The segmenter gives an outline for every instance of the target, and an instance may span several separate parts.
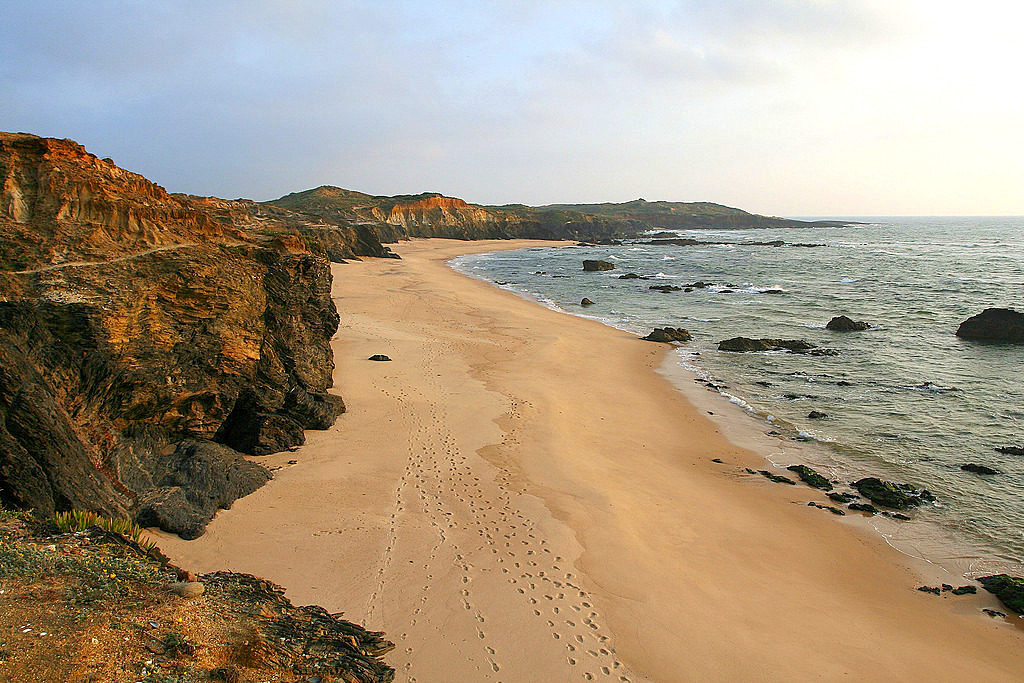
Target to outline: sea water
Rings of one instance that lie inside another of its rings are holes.
[[[1024,346],[986,344],[958,339],[954,334],[960,322],[990,306],[1024,309],[1024,217],[862,218],[847,227],[676,231],[680,237],[729,244],[673,245],[627,240],[620,246],[585,246],[496,252],[455,258],[452,267],[534,298],[555,309],[592,318],[639,335],[661,326],[686,327],[694,338],[675,352],[676,362],[730,398],[777,439],[811,442],[818,451],[813,461],[844,482],[871,475],[928,488],[939,502],[914,512],[914,524],[937,530],[943,541],[931,547],[934,554],[964,559],[960,566],[979,571],[1019,568],[1024,554],[1024,457],[998,453],[995,446],[1024,445]],[[737,336],[800,339],[838,352],[831,357],[779,352],[735,353],[717,351],[718,341]],[[837,314],[870,323],[870,330],[846,333],[827,331],[825,325]],[[603,259],[615,264],[614,271],[582,272],[583,259]],[[702,281],[712,286],[663,294],[648,287],[660,284],[683,286]],[[960,470],[966,462],[997,468],[1001,474],[987,477]],[[650,279],[623,280],[618,276],[632,272]],[[809,419],[811,410],[827,414],[827,419]],[[579,304],[584,296],[596,303],[585,308]],[[783,239],[784,246],[757,245]]]

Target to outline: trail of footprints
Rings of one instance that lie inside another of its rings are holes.
[[[390,519],[389,540],[379,566],[377,585],[366,613],[371,615],[383,590],[398,532],[397,517],[406,510],[423,515],[437,536],[422,567],[425,579],[410,617],[410,628],[415,626],[430,595],[433,576],[443,570],[452,556],[461,572],[459,603],[474,621],[482,652],[492,673],[499,676],[502,669],[501,655],[488,640],[488,618],[473,601],[472,580],[481,571],[466,558],[483,556],[490,569],[497,570],[536,618],[544,620],[553,638],[563,644],[567,664],[579,669],[582,679],[631,682],[604,633],[587,592],[579,586],[565,559],[553,553],[544,539],[538,538],[533,523],[514,505],[514,498],[523,492],[514,490],[508,472],[499,469],[495,483],[498,487],[498,497],[488,496],[447,426],[447,394],[436,380],[429,395],[411,396],[408,388],[384,394],[401,405],[426,404],[429,409],[429,422],[423,423],[412,410],[401,411],[413,421],[406,468],[395,492],[395,507]],[[512,447],[518,444],[514,429],[504,434],[502,446]],[[451,493],[465,510],[446,509],[445,497]],[[477,538],[474,547],[463,547],[458,539]],[[509,416],[519,418],[519,404],[513,401]],[[410,660],[403,667],[413,682]],[[435,595],[434,600],[450,601],[450,596]],[[436,350],[426,366],[432,367]],[[413,650],[407,646],[404,654],[411,655]]]

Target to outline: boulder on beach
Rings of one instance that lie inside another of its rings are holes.
[[[930,503],[935,501],[934,495],[926,489],[918,489],[906,483],[897,483],[885,481],[875,477],[869,477],[856,481],[851,485],[862,495],[878,505],[899,510],[907,510],[925,503]]]
[[[583,270],[588,272],[603,271],[611,270],[615,268],[614,264],[607,261],[599,260],[583,260]]]
[[[989,308],[980,313],[962,322],[956,332],[956,336],[969,340],[1016,344],[1024,344],[1024,314],[1012,309],[994,308]]]
[[[826,326],[826,330],[844,332],[853,331],[860,331],[869,329],[871,325],[862,321],[855,321],[845,315],[841,315],[832,318]]]
[[[810,486],[816,488],[826,491],[830,491],[834,488],[829,480],[808,466],[800,464],[787,466],[787,470],[791,471],[798,475],[800,479]]]
[[[594,302],[588,298],[584,297],[581,301],[580,305],[585,307],[588,306],[594,305],[595,302]]]
[[[656,328],[648,335],[641,338],[644,340],[659,342],[686,342],[691,340],[691,335],[687,330],[680,328],[664,327],[666,328]]]
[[[374,354],[367,359],[373,361],[391,361],[392,359],[386,355],[382,354]]]
[[[977,579],[986,590],[996,595],[1003,604],[1015,612],[1024,614],[1024,578],[1010,576],[1005,574],[982,577]]]

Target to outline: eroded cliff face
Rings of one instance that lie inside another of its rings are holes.
[[[241,458],[239,453],[263,455],[303,443],[303,429],[327,429],[344,409],[341,399],[328,393],[334,368],[329,343],[339,319],[330,295],[331,273],[323,251],[309,250],[306,236],[288,221],[264,214],[257,204],[171,195],[142,177],[93,156],[74,142],[0,133],[0,178],[4,178],[0,213],[0,495],[6,506],[34,507],[45,513],[77,507],[113,515],[132,515],[188,537],[196,537],[217,509],[254,490],[270,477],[265,468]],[[361,238],[346,234],[352,245]]]

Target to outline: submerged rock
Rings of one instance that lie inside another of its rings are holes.
[[[683,289],[681,287],[673,285],[664,284],[662,285],[654,285],[649,287],[650,290],[658,291],[663,293],[667,293],[675,291],[680,291]]]
[[[581,301],[581,306],[589,306],[594,305],[595,302],[594,302],[588,298],[584,297]]]
[[[1005,617],[1008,616],[1004,613],[996,610],[985,608],[981,610],[989,616],[993,618]]]
[[[788,466],[787,470],[791,471],[797,474],[801,480],[811,487],[817,488],[826,491],[832,491],[833,486],[827,478],[821,475],[811,468],[805,465],[800,464]]]
[[[1012,309],[994,308],[988,308],[981,313],[970,318],[961,323],[956,332],[956,336],[970,340],[1017,344],[1024,344],[1024,314]]]
[[[925,503],[934,502],[935,498],[927,489],[917,489],[908,484],[902,484],[884,481],[874,477],[868,477],[857,481],[852,485],[859,493],[870,500],[875,504],[899,510],[907,510]]]
[[[995,448],[996,451],[1001,453],[1013,455],[1024,455],[1024,447],[1014,446],[1001,446]]]
[[[1024,614],[1024,578],[1010,576],[1005,574],[982,577],[977,579],[987,591],[995,594],[1004,605],[1017,613]]]
[[[816,349],[815,345],[803,340],[788,340],[768,338],[757,339],[740,337],[719,341],[718,350],[736,352],[754,352],[774,350],[786,350],[799,353],[806,352]]]
[[[759,470],[757,472],[771,481],[776,483],[780,483],[792,485],[797,485],[794,481],[784,476],[778,475],[766,470]]]
[[[973,463],[967,463],[960,466],[961,470],[982,475],[993,475],[1000,474],[1000,471],[990,467]]]
[[[847,507],[851,510],[863,512],[874,515],[874,514],[878,514],[879,511],[872,505],[864,503],[852,503]]]
[[[618,279],[625,280],[637,279],[644,280],[648,279],[647,277],[639,275],[639,274],[631,272],[620,276]]]
[[[664,327],[666,328],[655,328],[648,336],[641,338],[644,340],[659,342],[686,342],[691,340],[691,335],[687,330],[680,328]]]
[[[840,315],[832,318],[826,326],[826,330],[844,332],[851,331],[862,331],[871,328],[868,323],[861,321],[855,321],[844,315]]]
[[[809,412],[807,417],[810,419],[824,419],[828,417],[826,413],[814,410]]]
[[[614,264],[607,261],[599,260],[583,260],[583,270],[589,272],[611,270],[615,268]]]

